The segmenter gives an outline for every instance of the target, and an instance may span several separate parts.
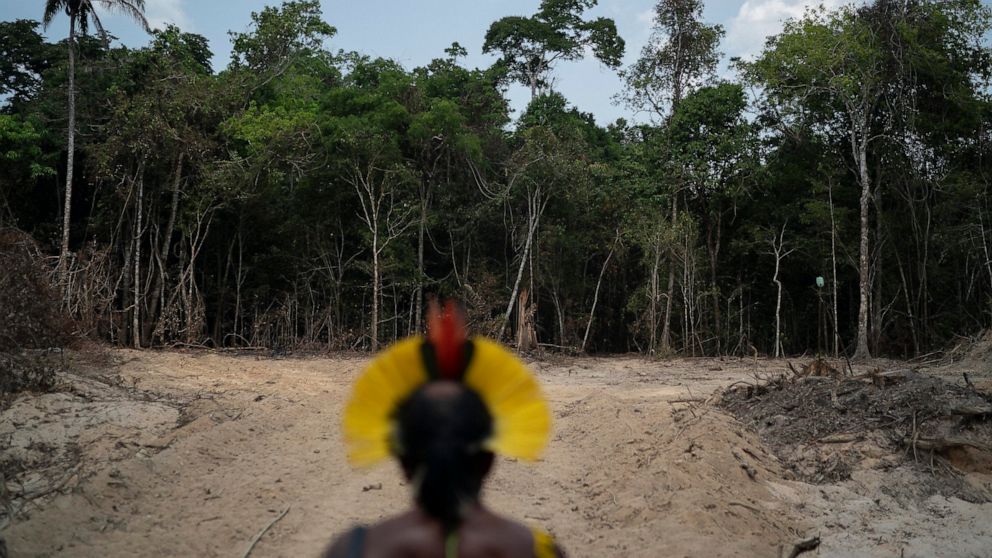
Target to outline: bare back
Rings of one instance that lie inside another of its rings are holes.
[[[363,534],[353,531],[338,538],[323,557],[327,558],[436,558],[445,556],[445,534],[439,522],[420,511],[412,511],[387,520],[368,528]],[[467,513],[458,533],[458,557],[463,558],[524,558],[535,557],[535,535],[531,530],[520,524],[498,516],[478,506]]]

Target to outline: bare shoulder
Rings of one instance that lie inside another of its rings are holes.
[[[564,558],[565,554],[555,540],[546,531],[529,526],[507,518],[495,516],[497,520],[503,522],[506,536],[525,542],[527,548],[520,548],[521,555],[534,555],[538,558]]]
[[[464,543],[472,550],[479,551],[478,555],[495,556],[533,556],[536,547],[535,533],[531,528],[519,522],[486,511],[476,515],[465,524],[465,532]]]
[[[351,529],[335,538],[331,545],[321,554],[321,558],[349,558],[349,551],[355,542],[356,537],[360,536],[359,532],[364,528],[359,527]]]
[[[321,556],[323,558],[353,558],[358,551],[363,556],[371,554],[376,556],[376,552],[382,546],[408,545],[412,548],[417,547],[416,537],[424,538],[424,525],[419,521],[416,514],[408,513],[389,518],[369,527],[363,526],[353,528],[339,535]]]

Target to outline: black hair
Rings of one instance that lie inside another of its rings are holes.
[[[492,418],[480,396],[474,391],[459,383],[448,381],[434,381],[416,390],[397,410],[399,458],[406,473],[414,483],[416,501],[425,512],[442,522],[447,531],[455,530],[461,521],[464,506],[478,501],[483,481],[493,463],[493,454],[482,446],[491,435],[493,426]]]

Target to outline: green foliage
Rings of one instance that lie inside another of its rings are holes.
[[[38,31],[39,23],[31,20],[17,20],[12,22],[0,22],[0,97],[9,97],[12,106],[22,103],[37,95],[42,85],[42,74],[50,67],[53,54],[51,45],[47,44],[42,36]]]
[[[232,66],[237,69],[241,68],[259,73],[276,71],[293,58],[302,58],[321,53],[324,41],[336,35],[336,29],[322,20],[319,0],[286,1],[280,8],[266,7],[260,12],[252,13],[253,31],[244,33],[232,33]]]
[[[740,85],[725,83],[711,87],[704,87],[682,101],[667,127],[665,137],[675,176],[686,182],[690,197],[712,203],[715,197],[730,200],[745,194],[748,180],[757,172],[759,165],[757,127],[748,121],[745,112],[747,105],[743,89]]]
[[[869,141],[872,351],[900,356],[936,350],[955,334],[992,324],[992,268],[992,193],[989,186],[992,57],[985,38],[992,25],[990,10],[978,0],[875,2],[859,7],[812,11],[785,26],[752,63],[737,62],[741,83],[714,80],[723,28],[703,22],[701,0],[660,0],[655,6],[653,36],[637,61],[623,72],[628,106],[650,114],[651,123],[602,125],[549,86],[553,65],[591,53],[608,67],[618,68],[624,47],[612,21],[586,17],[595,0],[544,0],[533,15],[494,21],[484,47],[502,58],[489,69],[465,67],[466,49],[456,42],[423,67],[410,69],[393,60],[328,49],[336,29],[324,20],[316,0],[262,8],[247,32],[232,34],[232,63],[218,74],[206,39],[173,27],[154,32],[146,46],[132,50],[86,36],[76,37],[78,127],[72,247],[89,267],[78,307],[94,316],[94,332],[116,342],[130,339],[135,306],[143,345],[191,344],[370,348],[372,304],[378,301],[378,338],[385,342],[417,331],[416,310],[433,294],[465,300],[474,330],[495,335],[509,305],[511,330],[519,321],[513,288],[527,289],[537,338],[548,344],[577,347],[591,322],[587,350],[663,352],[661,331],[670,308],[669,352],[691,354],[772,352],[776,294],[768,235],[784,230],[791,255],[781,264],[783,336],[789,353],[816,347],[819,301],[814,278],[825,277],[841,340],[851,341],[856,327],[861,185],[850,132]],[[24,229],[52,252],[60,237],[69,48],[45,41],[34,21],[0,23],[0,221]],[[525,111],[511,124],[506,82],[523,82],[535,93]],[[73,9],[81,30],[100,26],[89,2],[51,2],[48,10]]]
[[[487,53],[499,52],[502,56],[500,62],[508,69],[510,78],[531,88],[535,95],[537,90],[548,88],[548,75],[557,61],[574,61],[583,57],[585,48],[590,48],[597,59],[610,68],[619,68],[625,47],[624,40],[618,35],[614,21],[604,17],[586,21],[582,17],[584,12],[596,5],[598,0],[543,0],[537,13],[529,17],[514,16],[502,18],[492,24],[486,34],[483,51]]]
[[[706,25],[701,20],[703,5],[700,0],[659,0],[655,7],[654,20],[651,37],[643,48],[639,59],[623,73],[626,88],[618,97],[634,110],[650,112],[655,118],[662,118],[671,113],[685,95],[702,85],[713,76],[720,58],[719,44],[725,33],[721,25]]]

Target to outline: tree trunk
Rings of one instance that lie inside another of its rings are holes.
[[[670,331],[672,307],[675,283],[675,265],[676,257],[673,249],[671,254],[668,281],[665,312],[661,337],[661,352],[667,354],[671,352],[671,335]],[[678,214],[677,205],[677,196],[673,194],[671,210],[671,226],[674,232],[677,223]]]
[[[985,257],[985,265],[989,278],[990,293],[992,293],[992,251],[990,251],[989,245],[987,240],[983,209],[981,203],[979,203],[979,207],[980,227],[979,231],[981,235],[983,249]]]
[[[170,212],[161,245],[158,254],[159,270],[153,290],[147,317],[147,322],[144,335],[145,339],[151,341],[151,336],[160,318],[159,314],[159,304],[166,278],[166,266],[177,214],[182,173],[184,162],[184,153],[180,152],[177,162],[174,176]]]
[[[504,314],[504,318],[497,336],[497,340],[501,340],[504,334],[511,315],[513,311],[513,306],[517,303],[517,299],[524,272],[529,260],[529,255],[534,237],[539,221],[540,212],[543,208],[540,198],[540,190],[535,195],[536,203],[530,203],[531,209],[531,213],[528,217],[528,230],[526,239],[524,249],[521,255],[521,260],[516,277],[507,308]]]
[[[74,160],[76,115],[75,67],[76,51],[75,47],[76,35],[77,13],[69,13],[70,25],[68,41],[69,55],[68,88],[68,121],[67,144],[67,160],[62,233],[62,242],[60,254],[59,265],[62,277],[60,279],[64,281],[68,272],[72,196],[73,192]]]
[[[648,345],[648,350],[650,355],[654,356],[656,352],[658,340],[658,308],[660,296],[660,279],[659,275],[661,259],[661,255],[663,250],[662,241],[662,236],[659,232],[655,238],[655,246],[654,259],[651,271],[650,283],[649,326],[649,333],[650,337]]]
[[[880,218],[875,218],[874,257],[870,258],[870,283],[873,294],[870,296],[871,312],[869,319],[869,349],[877,351],[881,343],[881,335],[884,316],[883,299],[882,271],[885,240],[882,229],[882,222]],[[873,195],[873,204],[876,208],[876,214],[881,215],[881,194],[877,189]]]
[[[536,348],[537,344],[536,334],[533,323],[534,308],[530,301],[530,291],[526,288],[521,290],[518,303],[517,343],[517,347],[519,351],[530,350]]]
[[[566,346],[566,337],[565,324],[564,311],[562,307],[560,298],[556,287],[552,287],[552,301],[555,308],[558,325],[559,335],[558,344],[563,347]]]
[[[785,242],[784,237],[787,224],[782,226],[782,230],[777,239],[773,234],[771,241],[772,252],[775,257],[775,269],[773,277],[773,282],[777,288],[777,294],[775,316],[775,344],[773,353],[775,358],[779,358],[783,353],[781,339],[781,304],[783,287],[782,283],[779,279],[780,265],[782,260],[790,254],[794,250],[784,251]]]
[[[831,242],[832,276],[832,294],[833,316],[833,350],[835,359],[839,356],[839,347],[840,343],[839,328],[838,305],[837,267],[836,250],[836,226],[833,201],[832,192],[832,181],[828,186],[828,194],[831,222]]]
[[[714,334],[716,341],[716,353],[719,357],[722,353],[722,333],[720,297],[717,278],[717,271],[719,254],[721,245],[722,225],[722,220],[719,212],[716,217],[715,232],[713,225],[709,219],[707,221],[707,243],[709,250],[709,258],[714,318],[715,329]]]
[[[671,318],[675,281],[675,265],[676,257],[673,249],[671,254],[666,297],[666,304],[661,337],[661,352],[666,355],[671,353]],[[670,121],[677,110],[683,96],[683,74],[685,53],[683,43],[683,34],[681,30],[681,20],[678,20],[679,30],[676,34],[678,38],[678,47],[676,51],[676,59],[673,84],[671,108],[666,121]],[[678,215],[677,204],[677,192],[672,192],[671,227],[675,230]]]
[[[610,261],[615,250],[616,240],[610,250],[600,272],[594,294],[594,298],[591,309],[590,314],[580,348],[580,351],[585,352],[593,321],[598,302],[599,294],[603,278],[608,267]]]
[[[422,329],[423,299],[423,284],[425,275],[424,266],[425,231],[427,216],[427,205],[426,192],[422,192],[418,233],[418,261],[416,283],[414,311],[414,332],[420,333]]]
[[[781,355],[781,346],[782,348],[780,337],[781,327],[780,329],[781,314],[782,284],[778,277],[780,268],[780,259],[776,253],[775,273],[774,271],[773,282],[776,286],[777,290],[775,317],[775,328],[774,353],[774,358],[779,358]]]
[[[379,347],[379,302],[381,286],[380,281],[378,234],[378,227],[373,227],[373,242],[372,246],[373,260],[373,294],[371,324],[371,348],[373,352],[378,351]]]
[[[142,329],[140,326],[141,304],[141,276],[140,272],[141,250],[141,242],[143,223],[143,168],[138,177],[138,194],[136,206],[136,221],[134,241],[135,242],[134,257],[133,305],[132,324],[133,345],[135,349],[141,349],[141,335]]]
[[[861,131],[862,136],[857,142],[858,167],[861,190],[860,201],[860,232],[859,255],[859,307],[856,348],[854,355],[854,360],[863,360],[871,358],[868,342],[868,325],[870,280],[869,257],[869,217],[871,194],[871,184],[868,170],[866,129]]]

